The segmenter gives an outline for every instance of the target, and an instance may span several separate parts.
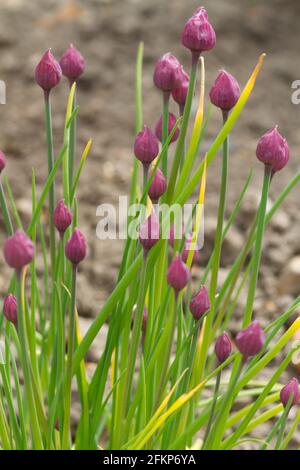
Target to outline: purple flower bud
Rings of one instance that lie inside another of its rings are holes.
[[[17,323],[17,301],[16,297],[12,294],[8,294],[5,298],[4,300],[3,307],[3,312],[6,319],[16,325]]]
[[[287,163],[289,159],[289,148],[286,139],[284,139],[278,131],[277,126],[266,132],[260,139],[257,146],[256,152],[257,158],[261,161],[266,165],[270,165],[273,173],[278,171],[282,169]]]
[[[143,247],[145,254],[156,244],[160,237],[160,228],[158,218],[153,210],[146,220],[140,225],[139,230],[139,238],[140,242]]]
[[[5,155],[1,150],[0,153],[0,173],[2,172],[6,165],[6,159]]]
[[[195,12],[195,13],[187,22],[184,27],[182,34],[182,44],[187,48],[194,52],[198,53],[198,55],[204,51],[207,51],[213,49],[216,43],[216,35],[214,30],[212,26],[209,22],[207,13],[205,9],[202,7]]]
[[[245,360],[255,355],[260,352],[263,347],[265,340],[265,335],[258,321],[253,321],[250,325],[239,332],[236,337],[236,344],[238,349],[242,354]]]
[[[58,202],[58,203],[55,209],[53,218],[54,222],[54,224],[60,234],[63,235],[67,228],[71,225],[72,219],[72,214],[68,208],[65,204],[63,199]]]
[[[85,258],[87,251],[87,244],[86,239],[82,232],[78,229],[76,228],[73,233],[71,237],[68,241],[66,245],[65,252],[66,256],[72,263],[72,264],[76,266],[79,263]]]
[[[189,280],[190,274],[188,268],[182,260],[181,256],[177,253],[174,260],[171,263],[168,269],[167,276],[167,281],[170,286],[177,292],[178,292],[186,286]]]
[[[67,77],[71,82],[75,82],[84,71],[85,67],[85,61],[83,57],[79,51],[71,44],[69,48],[64,53],[60,60],[60,64],[62,71],[63,75]]]
[[[170,53],[166,53],[158,60],[155,67],[154,74],[153,78],[155,86],[160,89],[164,92],[170,92],[179,86],[181,81],[181,66],[178,60],[175,56]]]
[[[217,338],[215,345],[215,352],[219,362],[222,363],[229,357],[232,351],[232,343],[227,333],[225,331],[222,335]]]
[[[181,69],[181,78],[180,85],[172,91],[172,96],[174,100],[179,106],[184,107],[188,91],[189,85],[189,76],[184,70],[182,66]]]
[[[158,140],[149,127],[144,126],[143,130],[137,134],[134,145],[134,151],[136,158],[142,162],[142,163],[147,165],[151,163],[157,156],[159,152],[159,147]]]
[[[296,406],[300,399],[300,393],[298,380],[294,377],[281,389],[280,394],[280,400],[285,408],[288,404],[291,399],[291,406]]]
[[[176,122],[176,117],[173,113],[169,112],[168,119],[168,135],[170,134]],[[156,125],[155,130],[156,137],[162,142],[162,116],[161,116]],[[176,141],[179,135],[179,128],[177,127],[175,131],[171,140],[171,143]]]
[[[195,320],[199,320],[210,308],[210,301],[209,297],[208,292],[205,286],[203,285],[195,296],[191,299],[189,307],[192,314]]]
[[[34,246],[30,238],[21,230],[17,230],[15,234],[6,240],[4,247],[4,256],[6,261],[9,266],[18,270],[19,270],[32,261],[34,254]]]
[[[182,258],[185,263],[187,262],[190,250],[191,250],[192,238],[189,234],[186,239],[184,247],[182,253]],[[196,243],[193,252],[192,264],[197,264],[199,261],[200,256],[199,251],[199,247]]]
[[[156,170],[153,178],[148,191],[148,194],[151,200],[155,203],[157,203],[161,196],[165,193],[167,186],[166,178],[165,177],[162,172],[158,167]]]
[[[232,75],[228,73],[224,70],[221,70],[218,75],[209,93],[210,99],[212,103],[223,111],[230,111],[234,107],[240,96],[240,88],[238,83],[236,79]]]
[[[60,65],[56,60],[51,52],[50,48],[48,51],[46,51],[41,60],[36,67],[35,72],[35,78],[37,83],[45,92],[49,92],[53,88],[59,83],[61,78],[62,72]]]

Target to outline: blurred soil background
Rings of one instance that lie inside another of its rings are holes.
[[[78,196],[81,229],[88,235],[89,257],[83,264],[79,277],[79,311],[84,318],[83,328],[87,327],[91,318],[96,316],[105,299],[114,286],[123,246],[123,241],[101,241],[96,239],[96,207],[104,202],[118,204],[118,196],[129,192],[134,134],[134,73],[137,45],[142,40],[145,44],[143,86],[144,122],[153,127],[161,112],[161,96],[152,83],[153,66],[158,57],[168,51],[174,53],[188,70],[190,54],[180,43],[181,28],[199,4],[196,0],[0,0],[0,79],[5,81],[7,88],[7,104],[1,106],[0,147],[8,157],[7,171],[24,224],[28,223],[31,213],[31,168],[35,167],[39,191],[47,175],[47,160],[44,131],[42,90],[34,83],[34,69],[43,52],[50,47],[58,59],[71,42],[83,53],[87,63],[86,71],[78,85],[78,101],[80,108],[78,120],[78,159],[87,139],[93,137],[93,146],[82,175]],[[217,34],[217,47],[205,57],[207,84],[206,95],[219,69],[224,68],[237,77],[241,86],[245,84],[260,54],[266,51],[267,57],[252,95],[232,133],[229,176],[228,213],[236,200],[249,171],[253,168],[253,181],[239,216],[225,243],[220,279],[224,278],[232,262],[240,251],[245,234],[258,205],[264,167],[255,158],[256,141],[266,130],[278,123],[280,132],[287,138],[291,152],[290,164],[272,181],[270,200],[274,199],[299,168],[300,131],[300,107],[291,103],[292,82],[300,78],[299,39],[300,2],[296,0],[207,0],[204,4]],[[265,324],[282,312],[300,292],[300,194],[298,185],[292,192],[266,231],[262,266],[255,306],[255,315]],[[205,215],[205,247],[201,254],[200,269],[208,258],[213,243],[220,176],[220,157],[209,167]],[[55,148],[57,153],[61,147],[65,105],[68,91],[67,83],[64,79],[61,85],[52,92]],[[221,126],[220,111],[213,109],[205,142],[200,151],[201,157]],[[0,253],[0,294],[6,293],[8,274]],[[233,334],[239,327],[245,298],[240,299],[231,329]],[[4,239],[4,228],[1,220],[0,244]],[[101,344],[94,351],[98,356]]]

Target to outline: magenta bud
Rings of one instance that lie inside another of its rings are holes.
[[[0,173],[2,172],[6,165],[6,159],[5,155],[1,150],[0,153]]]
[[[77,228],[76,228],[68,241],[66,245],[65,252],[67,258],[71,261],[74,266],[78,265],[85,257],[87,252],[87,244],[86,239],[82,232]]]
[[[181,256],[177,253],[174,260],[171,263],[168,269],[167,276],[167,281],[170,286],[177,292],[178,292],[186,286],[189,280],[190,274],[188,269],[186,265],[182,260]]]
[[[170,53],[166,53],[158,60],[155,66],[154,74],[153,78],[155,86],[164,92],[171,92],[180,85],[181,79],[181,66],[178,60],[175,56]]]
[[[236,344],[238,349],[246,360],[260,352],[263,347],[265,340],[265,335],[258,321],[253,321],[250,325],[239,332],[236,337]]]
[[[64,234],[67,228],[71,225],[72,219],[72,214],[71,212],[65,204],[63,199],[58,202],[58,203],[55,209],[53,218],[54,222],[54,224],[60,234]]]
[[[184,70],[182,66],[181,69],[181,79],[180,83],[178,87],[172,90],[172,96],[174,100],[180,107],[184,107],[186,100],[187,95],[189,86],[189,76]]]
[[[278,131],[277,126],[266,132],[260,139],[257,146],[256,152],[257,158],[261,161],[266,165],[270,165],[273,173],[278,171],[282,169],[287,163],[289,159],[289,148],[286,139],[284,139]]]
[[[147,165],[151,163],[157,156],[159,152],[159,147],[158,140],[149,127],[144,126],[143,130],[137,134],[134,145],[134,151],[136,158],[142,162],[142,163]]]
[[[216,43],[216,35],[214,30],[212,26],[209,22],[207,13],[205,9],[202,7],[195,12],[195,13],[187,22],[184,27],[182,34],[182,44],[193,52],[200,53],[213,49]]]
[[[188,235],[187,239],[186,239],[182,253],[182,258],[185,263],[187,262],[189,255],[190,250],[192,250],[191,246],[192,242],[192,239],[190,235]],[[200,256],[199,251],[199,247],[195,242],[195,246],[193,248],[193,253],[192,264],[197,264],[199,261]]]
[[[155,126],[155,133],[157,138],[162,142],[162,115]],[[168,119],[168,135],[170,134],[176,122],[176,117],[173,113],[169,112]],[[175,131],[171,140],[171,143],[176,141],[179,135],[179,128],[177,127]]]
[[[152,202],[157,203],[161,196],[165,193],[167,186],[166,178],[165,177],[162,172],[159,168],[157,168],[149,188],[148,193],[149,196],[152,201]]]
[[[139,228],[139,238],[140,242],[143,247],[145,254],[156,244],[160,237],[160,228],[158,219],[154,211],[152,211],[145,221],[141,224]]]
[[[50,48],[48,51],[46,51],[41,60],[36,67],[35,72],[35,78],[37,83],[45,92],[49,92],[53,88],[59,84],[61,78],[62,72],[60,65],[51,52]]]
[[[15,269],[19,270],[31,262],[34,256],[34,246],[30,238],[21,230],[17,230],[14,235],[7,239],[4,246],[4,256],[6,261],[9,266]]]
[[[224,70],[221,70],[218,75],[209,93],[210,99],[212,103],[223,111],[230,111],[234,107],[240,96],[240,88],[238,83],[236,79],[232,75],[228,73]]]
[[[17,301],[16,297],[12,294],[8,294],[5,298],[4,300],[3,307],[3,312],[6,319],[16,325],[17,323]]]
[[[203,285],[195,296],[191,299],[189,307],[192,314],[195,320],[199,320],[210,308],[210,301],[209,297],[208,292],[205,286]]]
[[[62,71],[63,75],[65,76],[72,82],[76,81],[79,77],[85,70],[85,61],[83,57],[76,47],[71,44],[69,48],[64,53],[60,60],[60,64]]]
[[[298,380],[294,377],[281,389],[280,394],[280,400],[283,406],[286,407],[289,403],[290,401],[290,406],[296,406],[300,399],[300,393]]]
[[[232,351],[232,343],[230,339],[230,338],[226,332],[225,331],[222,335],[217,338],[215,345],[215,351],[217,358],[220,363],[223,363],[230,355]]]

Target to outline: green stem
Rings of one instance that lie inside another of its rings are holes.
[[[13,227],[11,219],[9,212],[5,195],[1,179],[0,177],[0,203],[3,215],[3,218],[7,234],[10,236],[13,234]]]
[[[50,174],[53,169],[54,165],[53,140],[52,133],[52,128],[51,105],[50,96],[49,92],[45,92],[45,114],[46,132],[46,136],[48,152],[48,174]],[[54,278],[55,264],[55,229],[54,224],[53,217],[55,206],[55,184],[53,180],[49,188],[49,230],[50,246],[51,266],[52,278]]]
[[[208,437],[210,436],[211,427],[212,425],[215,413],[218,396],[219,389],[221,380],[221,373],[222,371],[220,370],[217,375],[216,380],[212,405],[208,423],[203,441],[202,449],[204,449],[206,445]]]
[[[70,125],[70,131],[69,152],[69,188],[73,188],[73,183],[74,169],[75,161],[76,139],[76,116],[75,116]],[[73,112],[76,107],[76,89],[75,91],[73,103]],[[72,86],[73,82],[72,83],[71,81],[70,86]]]
[[[135,316],[133,329],[131,343],[129,351],[128,360],[128,368],[126,373],[124,401],[125,404],[129,405],[129,399],[132,385],[136,359],[140,337],[141,335],[143,314],[144,308],[146,283],[147,261],[147,255],[144,259],[144,262],[142,266],[141,279],[139,290],[139,294],[137,303],[137,307]]]
[[[283,412],[282,417],[279,428],[279,433],[278,438],[275,445],[275,450],[279,450],[280,447],[284,437],[284,433],[286,426],[288,415],[291,407],[290,405],[286,407]]]
[[[173,196],[179,167],[180,163],[183,158],[184,151],[185,141],[189,120],[195,85],[196,79],[197,66],[198,62],[197,60],[193,60],[192,63],[190,75],[189,87],[185,105],[184,110],[182,123],[178,140],[175,152],[173,164],[169,181],[166,199],[169,203],[171,201]]]
[[[212,267],[209,297],[210,295],[210,310],[207,316],[203,338],[203,345],[201,353],[201,357],[199,371],[199,376],[202,377],[205,368],[207,353],[210,341],[211,331],[215,313],[215,306],[216,294],[221,253],[223,236],[223,227],[225,211],[227,187],[228,169],[229,147],[229,136],[224,140],[223,147],[222,167],[221,176],[221,182],[216,230],[214,247],[212,259]],[[223,112],[223,121],[225,126],[228,117],[228,113]]]
[[[227,417],[230,410],[236,394],[235,389],[237,382],[241,375],[242,368],[244,364],[241,359],[234,372],[230,382],[226,393],[223,398],[221,403],[219,412],[216,418],[214,426],[214,433],[211,434],[211,436],[208,436],[208,440],[206,445],[203,449],[217,449],[221,441],[223,435],[223,431],[226,425]]]
[[[73,354],[75,338],[76,302],[76,281],[77,267],[73,264],[72,275],[71,305],[69,313],[69,324],[68,347],[66,373],[65,389],[64,398],[65,401],[64,406],[64,422],[63,426],[62,447],[65,451],[70,448],[70,423],[71,401],[72,370],[73,360]]]
[[[32,432],[33,444],[35,449],[40,450],[44,448],[35,405],[29,363],[30,360],[28,355],[29,347],[27,337],[22,295],[22,271],[16,271],[17,283],[17,294],[18,316],[18,329],[20,344],[22,372],[23,370],[25,392],[29,409],[30,423]]]
[[[262,250],[262,246],[265,226],[265,219],[268,195],[269,191],[271,174],[271,167],[266,165],[265,168],[263,185],[260,205],[258,215],[258,216],[255,245],[253,257],[253,262],[251,275],[244,317],[243,326],[247,326],[251,321],[254,301],[257,283],[260,264]]]

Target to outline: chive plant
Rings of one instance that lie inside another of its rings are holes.
[[[0,447],[7,450],[28,449],[123,449],[233,449],[250,440],[260,449],[284,449],[288,447],[300,420],[300,412],[291,417],[290,409],[298,405],[300,394],[298,381],[294,377],[283,387],[283,375],[300,343],[292,343],[295,332],[300,328],[300,317],[282,334],[282,327],[300,305],[299,297],[263,330],[261,326],[263,312],[258,312],[253,320],[253,309],[267,225],[300,180],[299,170],[270,207],[266,207],[269,190],[277,172],[283,170],[289,159],[289,146],[275,126],[259,139],[256,156],[264,165],[261,199],[240,253],[232,265],[223,283],[219,286],[218,277],[224,237],[229,235],[251,182],[251,174],[240,185],[240,193],[227,220],[226,199],[230,161],[229,136],[248,101],[265,58],[262,53],[243,90],[232,75],[224,71],[220,72],[209,93],[211,104],[204,114],[205,78],[204,53],[214,49],[216,36],[205,9],[201,6],[183,27],[182,44],[191,52],[189,75],[171,53],[164,54],[154,67],[154,84],[162,94],[162,106],[154,133],[143,121],[142,87],[143,43],[138,48],[135,79],[136,129],[130,197],[130,204],[141,203],[146,207],[144,217],[139,222],[139,238],[127,236],[115,286],[84,336],[80,332],[77,308],[77,271],[84,268],[84,258],[88,256],[86,239],[77,226],[80,207],[76,194],[82,171],[91,147],[90,140],[77,162],[76,129],[76,84],[85,67],[85,61],[77,49],[71,45],[58,63],[49,49],[36,68],[35,79],[44,91],[45,123],[49,174],[39,195],[32,171],[32,216],[28,226],[23,226],[5,168],[8,160],[0,151],[0,201],[3,224],[7,239],[3,248],[6,262],[12,269],[0,319],[0,332],[4,347],[0,368]],[[203,229],[202,212],[205,201],[206,177],[212,163],[220,151],[220,188],[214,244],[208,264],[203,266],[197,240],[199,231]],[[52,115],[50,97],[61,80],[62,72],[67,78],[68,94],[62,148],[55,156],[52,140]],[[107,335],[92,375],[87,373],[86,355],[105,322],[109,324]],[[206,153],[202,150],[212,105],[221,109],[220,128]],[[244,286],[248,289],[244,314],[236,338],[230,338],[229,326]],[[188,224],[175,221],[172,206],[182,207],[191,200],[193,208]],[[264,381],[259,374],[277,357],[279,367]],[[80,417],[76,423],[71,422],[74,391],[80,403]],[[256,438],[256,428],[270,421],[270,432],[262,439]],[[49,220],[44,224],[41,213],[48,200]],[[172,98],[178,106],[178,118],[169,109]],[[35,257],[40,253],[44,271],[37,270]],[[56,183],[58,172],[62,172],[62,189]],[[196,89],[200,89],[198,103],[194,103]],[[195,119],[192,112],[193,102],[197,109]],[[128,213],[128,226],[135,219]],[[64,199],[56,199],[60,192]]]

